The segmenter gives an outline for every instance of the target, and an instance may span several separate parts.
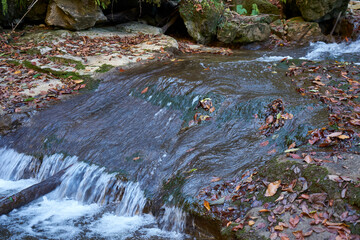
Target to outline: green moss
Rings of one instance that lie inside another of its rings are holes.
[[[228,226],[229,227],[224,227],[221,231],[221,235],[227,239],[232,239],[251,240],[264,240],[268,239],[263,236],[260,236],[256,234],[256,230],[255,232],[250,232],[245,229],[245,227],[242,229],[240,229],[237,231],[236,232],[232,231],[232,228],[238,225],[237,223],[233,223]]]
[[[109,71],[113,68],[115,67],[113,66],[108,64],[104,64],[100,66],[100,67],[95,71],[99,73],[104,73]]]
[[[336,183],[328,179],[329,171],[325,168],[314,165],[308,165],[303,171],[302,175],[308,181],[309,185],[309,190],[313,193],[320,193],[324,192],[328,193],[328,194],[331,199],[338,198],[340,197],[340,193],[339,188]]]
[[[348,193],[347,191],[348,200],[349,204],[353,205],[359,208],[360,208],[360,189],[359,187],[355,187],[355,184],[349,184],[348,187]]]
[[[80,61],[79,61],[72,59],[57,57],[49,57],[50,60],[56,63],[67,64],[75,64],[75,69],[80,70],[81,70],[85,69],[85,65]]]

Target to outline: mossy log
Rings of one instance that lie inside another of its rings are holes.
[[[52,191],[61,184],[61,178],[69,167],[62,170],[52,176],[41,182],[33,185],[17,193],[7,197],[0,201],[0,215],[7,214],[11,212],[14,209],[21,207],[46,194]]]

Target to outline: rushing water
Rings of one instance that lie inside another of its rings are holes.
[[[197,237],[186,229],[193,227],[182,207],[184,200],[190,202],[200,188],[208,184],[213,177],[231,178],[240,174],[246,169],[259,166],[273,157],[268,151],[282,152],[286,147],[285,142],[296,141],[301,144],[308,131],[327,123],[326,107],[297,93],[294,86],[284,75],[286,67],[278,63],[283,58],[322,60],[335,58],[339,60],[360,62],[359,42],[346,44],[334,44],[316,43],[307,48],[277,52],[239,52],[230,57],[218,56],[193,56],[164,64],[160,63],[137,70],[114,74],[106,78],[96,91],[81,95],[37,113],[15,133],[0,138],[0,197],[4,197],[46,179],[55,173],[70,166],[62,178],[62,183],[55,191],[7,215],[0,216],[0,234],[2,238],[21,239],[190,239]],[[294,115],[294,119],[287,121],[284,127],[269,138],[259,135],[260,120],[266,105],[276,98],[282,98],[286,104],[286,110]],[[199,100],[210,96],[216,109],[211,120],[189,128],[189,123],[200,109],[194,110]],[[269,145],[261,148],[260,143],[269,139]]]

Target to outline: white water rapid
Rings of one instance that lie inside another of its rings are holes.
[[[183,233],[186,216],[181,209],[173,207],[165,207],[165,215],[158,220],[150,214],[143,213],[146,202],[146,198],[138,183],[130,182],[124,182],[116,178],[116,175],[107,173],[104,168],[77,161],[77,157],[66,157],[61,154],[46,156],[41,160],[17,152],[11,149],[1,148],[0,153],[0,198],[6,197],[43,180],[71,165],[63,176],[61,184],[56,190],[25,206],[14,210],[9,214],[0,216],[0,229],[4,237],[11,239],[23,239],[30,236],[36,239],[87,239],[91,238],[102,239],[182,239],[186,236]]]

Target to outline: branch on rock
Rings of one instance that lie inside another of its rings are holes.
[[[0,201],[0,215],[10,213],[14,209],[19,208],[48,193],[52,191],[61,184],[61,178],[69,167],[60,171],[54,175],[43,181],[37,184],[31,186],[19,192],[4,199]]]

